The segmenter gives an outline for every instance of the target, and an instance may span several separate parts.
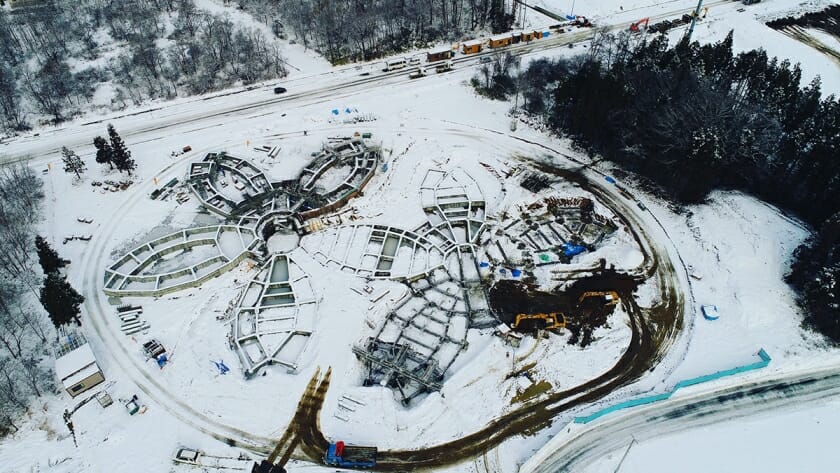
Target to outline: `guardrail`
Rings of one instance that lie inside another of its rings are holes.
[[[670,391],[663,393],[625,401],[619,403],[602,409],[586,416],[576,417],[573,422],[580,424],[586,424],[603,416],[619,410],[652,403],[668,399],[677,391],[682,388],[704,383],[730,376],[763,368],[770,364],[771,358],[762,347],[757,354],[761,360],[754,363],[680,381]]]

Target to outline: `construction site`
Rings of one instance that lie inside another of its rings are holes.
[[[389,392],[396,424],[441,429],[429,412],[456,409],[467,400],[448,401],[455,391],[481,389],[482,407],[467,427],[480,430],[486,420],[530,401],[550,402],[553,387],[587,380],[606,371],[636,326],[635,289],[651,277],[651,252],[640,236],[604,197],[579,178],[486,150],[467,157],[432,144],[407,147],[403,153],[366,133],[348,137],[326,137],[309,157],[295,157],[298,168],[283,171],[297,177],[277,179],[276,163],[292,162],[277,145],[254,148],[269,159],[213,151],[190,165],[181,185],[174,178],[162,201],[188,190],[201,211],[216,219],[219,224],[187,228],[141,244],[115,260],[106,270],[104,293],[143,305],[143,320],[132,333],[161,344],[187,343],[190,363],[169,364],[166,378],[193,377],[190,368],[232,352],[242,381],[235,385],[252,393],[256,403],[278,385],[300,386],[318,366],[343,367],[330,376],[338,399],[324,395],[317,400],[321,426],[342,436],[357,436],[382,404],[371,401]],[[320,435],[299,416],[289,424],[285,441],[277,445],[285,459],[327,448]],[[188,385],[176,384],[182,395],[203,402],[234,420],[243,418],[249,404],[222,402],[208,393],[219,388],[209,380],[193,379]],[[181,294],[206,288],[213,295],[194,310],[189,329],[169,324],[159,314],[188,308]],[[184,330],[216,330],[224,337],[204,346],[183,339]],[[241,427],[255,433],[273,430],[268,418]],[[588,370],[570,369],[573,358],[590,358]],[[474,376],[485,377],[481,384],[501,383],[505,390],[478,388]],[[493,377],[483,374],[487,365],[510,364]],[[388,452],[378,454],[377,467],[388,466]],[[430,152],[445,156],[430,163],[421,159]],[[229,365],[213,360],[224,375]],[[201,314],[215,311],[215,321]],[[388,441],[370,439],[387,448]],[[393,437],[395,446],[404,435]]]

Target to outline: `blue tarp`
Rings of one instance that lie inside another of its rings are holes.
[[[161,354],[156,360],[160,368],[164,368],[162,367],[167,363],[168,359],[166,354]]]
[[[213,361],[213,362],[219,370],[219,374],[223,375],[227,373],[230,369],[224,364],[223,360],[217,361],[219,362]]]
[[[586,251],[586,247],[567,242],[560,246],[563,250],[564,255],[569,257],[577,255]]]
[[[340,113],[338,109],[333,109],[332,112],[333,115],[339,115],[339,113]]]
[[[484,268],[489,266],[489,262],[483,261],[479,263],[479,266],[483,268]]]
[[[564,255],[569,257],[577,255],[587,250],[584,246],[566,242],[561,247],[563,250]]]
[[[512,269],[511,271],[511,275],[514,277],[520,277],[521,275],[521,270],[517,269]]]
[[[605,179],[608,183],[614,184],[616,183],[615,179],[609,176],[606,176]]]

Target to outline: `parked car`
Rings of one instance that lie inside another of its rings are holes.
[[[283,87],[279,87],[279,86],[273,89],[275,94],[281,94],[287,92],[287,89]]]

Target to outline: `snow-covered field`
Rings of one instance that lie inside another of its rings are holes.
[[[516,203],[537,199],[510,179],[497,178],[480,162],[502,171],[516,165],[518,156],[567,162],[537,145],[545,145],[587,162],[564,143],[522,126],[512,133],[506,104],[478,99],[466,83],[473,71],[461,70],[411,83],[379,86],[365,91],[280,103],[268,112],[230,114],[207,126],[182,125],[142,140],[125,139],[140,167],[128,191],[101,193],[90,181],[121,178],[94,163],[90,148],[78,150],[91,169],[80,183],[61,173],[57,156],[43,156],[31,161],[38,173],[45,168],[46,212],[41,231],[62,256],[71,260],[69,280],[86,295],[85,328],[107,380],[105,387],[115,400],[137,394],[148,408],[143,415],[129,416],[119,404],[104,409],[92,401],[73,414],[80,447],[74,447],[60,416],[76,403],[64,394],[38,402],[21,432],[0,442],[0,471],[27,472],[189,471],[171,464],[171,455],[180,444],[215,454],[236,456],[241,452],[201,432],[220,425],[270,439],[282,434],[313,371],[331,366],[334,374],[321,417],[321,428],[330,438],[401,449],[435,444],[471,433],[514,407],[510,400],[530,383],[520,377],[507,379],[514,359],[519,367],[535,361],[534,375],[559,390],[572,387],[607,370],[628,343],[627,315],[618,310],[585,350],[565,344],[567,333],[536,342],[527,338],[518,350],[506,345],[488,329],[469,331],[467,349],[448,372],[441,392],[427,395],[408,408],[401,405],[390,388],[361,386],[363,368],[349,349],[370,335],[406,288],[391,281],[366,282],[355,276],[322,265],[298,248],[291,255],[309,276],[319,300],[313,335],[295,374],[275,365],[254,379],[244,380],[235,354],[228,348],[227,326],[218,319],[255,271],[246,263],[200,287],[157,298],[129,298],[122,301],[141,304],[152,329],[144,336],[126,337],[119,332],[112,301],[100,291],[104,268],[136,245],[182,228],[213,224],[218,219],[200,212],[194,196],[186,204],[148,199],[149,192],[174,177],[184,180],[189,164],[211,151],[225,150],[234,156],[252,159],[272,180],[293,178],[327,138],[368,130],[381,145],[388,171],[378,171],[361,197],[350,202],[361,223],[413,229],[425,222],[418,191],[428,169],[465,169],[480,187],[491,217]],[[737,193],[716,193],[705,203],[679,215],[657,200],[634,192],[660,221],[661,226],[647,213],[639,218],[674,259],[686,264],[687,337],[677,348],[681,351],[636,385],[623,388],[603,403],[669,387],[679,380],[751,362],[755,352],[763,346],[773,358],[769,371],[805,366],[828,351],[818,338],[799,329],[800,315],[782,278],[792,251],[808,236],[808,230],[765,204]],[[744,434],[763,439],[752,446],[773,445],[769,434],[794,424],[804,447],[808,438],[830,437],[815,431],[816,418],[835,428],[838,420],[826,410],[833,405],[751,421],[740,427],[710,427],[711,441],[690,433],[635,446],[625,465],[628,471],[659,471],[661,450],[689,455],[694,443],[708,443],[706,457],[720,458],[719,469],[759,469],[725,447]],[[713,6],[708,21],[697,28],[698,40],[719,40],[734,26],[736,49],[764,46],[769,52],[801,60],[806,74],[822,74],[824,91],[840,90],[836,66],[817,52],[763,26],[757,18],[780,11],[777,2],[767,2],[740,14],[733,11],[739,4]],[[565,416],[534,436],[512,438],[475,462],[456,465],[446,471],[512,471],[571,419]],[[580,2],[575,12],[597,19],[624,21],[691,6],[693,2],[628,1],[616,12],[616,2]],[[639,254],[624,233],[600,254],[631,267],[639,264]],[[171,362],[163,369],[143,360],[140,347],[146,336],[160,339],[171,353]],[[313,87],[339,78],[319,75],[323,65],[300,61],[299,85]],[[349,108],[374,121],[347,125],[330,110]],[[210,113],[215,103],[183,100],[176,105],[194,115]],[[115,119],[117,129],[153,122],[161,113]],[[699,313],[699,304],[716,304],[722,316],[717,322],[705,321]],[[354,290],[368,284],[389,294],[376,302]],[[263,144],[282,147],[276,160],[252,149]],[[338,406],[344,394],[363,402],[352,412]],[[93,241],[60,243],[66,235],[92,233]],[[615,454],[591,471],[612,471],[619,456]],[[639,289],[640,299],[649,304],[656,288],[650,284]],[[224,360],[233,371],[221,376],[212,361]],[[194,151],[173,159],[169,153],[189,144]],[[542,2],[547,7],[563,13],[567,2]],[[317,466],[293,464],[289,471],[318,471]],[[89,225],[76,221],[81,215],[95,220]],[[54,141],[73,134],[72,125]],[[207,420],[192,423],[193,413]],[[805,470],[820,471],[826,462]]]
[[[800,407],[738,419],[734,421],[690,429],[682,432],[635,443],[621,462],[627,448],[611,453],[580,471],[588,473],[613,473],[620,464],[621,473],[663,473],[677,470],[688,473],[698,473],[712,471],[760,471],[770,473],[797,471],[828,472],[840,461],[840,452],[834,449],[833,437],[840,425],[840,401],[835,398],[825,403]]]

